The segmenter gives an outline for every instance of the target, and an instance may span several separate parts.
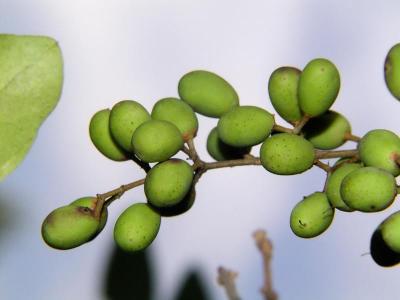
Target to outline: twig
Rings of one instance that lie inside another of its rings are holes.
[[[189,149],[184,145],[181,150],[186,154],[189,156],[190,154]]]
[[[361,139],[359,136],[354,135],[350,132],[346,132],[344,136],[344,139],[348,141],[353,141],[358,143]]]
[[[271,241],[267,237],[267,233],[263,230],[257,230],[253,235],[257,245],[263,257],[264,275],[264,284],[261,290],[265,300],[277,300],[279,295],[274,291],[272,283],[271,261],[272,257],[272,251],[273,249]]]
[[[287,128],[286,127],[275,124],[274,123],[272,130],[274,132],[280,132],[289,133],[293,133],[293,129]]]
[[[240,298],[237,292],[236,286],[235,284],[235,280],[238,275],[237,273],[219,266],[218,271],[218,275],[217,280],[218,284],[219,284],[224,287],[229,300],[240,300]]]
[[[311,117],[307,115],[304,115],[300,121],[296,124],[292,131],[293,134],[298,134],[300,133],[302,129],[305,125],[310,119]]]
[[[314,165],[315,165],[320,168],[324,170],[325,172],[329,173],[331,171],[331,167],[327,164],[326,164],[321,161],[317,159],[317,160],[314,161]]]
[[[358,150],[354,149],[355,150],[339,150],[335,151],[329,150],[315,150],[315,158],[317,159],[332,158],[347,157],[351,157],[358,156]]]
[[[94,215],[96,218],[100,218],[103,207],[107,200],[112,201],[120,197],[127,191],[143,184],[144,184],[145,179],[141,179],[127,184],[126,185],[122,185],[118,188],[112,190],[108,192],[101,194],[97,194],[97,200],[96,205],[94,211]]]
[[[250,156],[246,156],[246,157],[242,159],[228,160],[216,162],[206,162],[204,165],[205,170],[206,170],[229,167],[239,166],[252,165],[261,165],[261,160],[257,157]]]
[[[133,154],[129,157],[140,167],[147,173],[148,173],[148,172],[151,168],[149,164],[140,160],[140,159]]]
[[[188,154],[191,159],[195,162],[195,161],[199,160],[199,156],[198,155],[194,144],[193,139],[189,139],[187,142],[188,147]]]

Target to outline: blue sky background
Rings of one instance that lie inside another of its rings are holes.
[[[384,128],[398,132],[398,119],[400,103],[389,94],[383,82],[383,62],[389,48],[400,40],[400,2],[388,0],[379,6],[376,1],[181,1],[177,0],[163,1],[44,1],[0,0],[0,33],[47,35],[59,40],[65,62],[63,94],[58,106],[43,125],[29,155],[18,169],[0,184],[0,247],[0,298],[5,299],[102,299],[101,289],[104,270],[113,244],[112,237],[113,224],[120,213],[131,203],[145,201],[142,187],[130,192],[111,206],[109,221],[103,233],[91,243],[71,251],[61,252],[48,248],[42,241],[40,235],[41,222],[50,211],[79,197],[104,192],[120,185],[143,177],[142,170],[130,163],[115,163],[101,156],[91,143],[88,134],[89,120],[96,111],[108,107],[123,99],[136,99],[149,109],[160,98],[177,95],[177,82],[182,75],[193,69],[205,69],[216,72],[228,80],[238,91],[242,104],[260,106],[273,111],[267,95],[267,81],[273,70],[286,64],[302,68],[313,58],[324,57],[333,61],[341,72],[342,88],[333,109],[343,113],[352,123],[354,134],[361,135],[374,128]],[[151,247],[152,262],[157,275],[157,299],[170,300],[186,269],[194,266],[200,269],[215,299],[224,299],[224,294],[215,281],[217,266],[223,265],[239,272],[237,284],[243,299],[261,299],[259,292],[262,280],[261,259],[250,235],[257,228],[266,228],[274,243],[273,280],[281,299],[368,300],[398,298],[399,268],[379,268],[368,255],[370,235],[382,219],[399,208],[397,202],[387,210],[376,214],[346,213],[337,212],[331,228],[319,238],[303,241],[292,234],[289,227],[289,217],[292,207],[306,195],[323,188],[324,172],[315,168],[299,176],[283,177],[269,174],[258,166],[208,172],[198,185],[196,205],[186,215],[164,220],[159,235]],[[216,124],[216,119],[200,117],[200,129],[196,143],[202,157],[209,159],[205,149],[205,140],[208,133]],[[354,148],[353,143],[342,148]]]

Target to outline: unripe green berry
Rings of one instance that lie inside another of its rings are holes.
[[[271,173],[282,175],[289,175],[301,173],[312,167],[315,157],[313,145],[302,137],[293,134],[285,133],[280,133],[274,135],[267,139],[265,141],[262,145],[260,151],[260,157],[262,166]]]
[[[302,118],[302,113],[299,106],[297,92],[298,94],[298,82],[301,72],[301,71],[296,68],[292,67],[280,67],[273,72],[270,77],[268,84],[268,90],[270,99],[272,104],[274,108],[281,117],[285,120],[291,123],[298,121]]]
[[[225,143],[234,147],[246,147],[256,145],[264,141],[269,136],[274,124],[274,118],[272,114],[261,108],[254,106],[239,106],[232,109],[221,117],[218,123],[218,137]]]
[[[131,100],[123,100],[114,105],[111,111],[110,116],[110,128],[111,134],[116,142],[122,147],[125,151],[132,152],[132,148],[131,144],[132,136],[136,129],[138,127],[143,123],[151,119],[150,115],[144,107],[139,103],[135,101]]]
[[[137,157],[145,162],[158,162],[167,160],[178,152],[183,146],[184,142],[180,131],[175,125],[167,121],[155,120],[151,120],[144,123],[137,128],[132,137],[132,147]]]
[[[393,251],[399,254],[400,254],[400,211],[397,211],[388,217],[383,221],[379,227],[381,231],[382,235],[382,237],[388,247]]]
[[[158,101],[154,106],[152,111],[151,116],[154,120],[161,120],[168,121],[174,124],[180,131],[182,135],[184,141],[188,141],[196,136],[198,128],[198,121],[195,113],[191,107],[186,103],[179,99],[173,98],[165,98]]]
[[[174,206],[184,199],[191,187],[193,179],[193,168],[186,162],[179,159],[170,159],[170,160],[160,163],[153,167],[147,174],[144,185],[144,190],[148,201],[155,207],[163,207]]]
[[[385,267],[391,267],[398,264],[400,261],[400,254],[395,252],[389,248],[385,241],[383,240],[382,233],[379,227],[374,232],[371,238],[370,245],[370,253],[375,263],[376,263],[380,266]]]
[[[364,135],[358,145],[358,148],[361,161],[367,166],[371,166],[380,168],[385,170],[391,173],[395,176],[399,176],[400,172],[399,164],[395,161],[400,157],[400,138],[394,133],[388,130],[382,129],[376,129],[370,131]]]
[[[298,88],[298,94],[300,109],[306,114],[313,117],[320,115],[327,111],[331,106],[335,100],[339,92],[340,86],[340,75],[335,65],[327,59],[319,58],[311,61],[305,67],[300,76]]]
[[[51,247],[64,250],[73,248],[81,245],[91,240],[98,231],[100,221],[95,218],[92,210],[86,207],[68,205],[56,209],[49,214],[45,219],[42,225],[42,236],[45,242]]]
[[[95,146],[100,152],[111,160],[120,161],[128,160],[126,152],[116,143],[111,134],[109,126],[110,109],[105,109],[97,112],[91,119],[89,127],[89,131],[90,137],[92,141]]]
[[[293,208],[290,218],[290,226],[293,232],[298,236],[304,238],[312,238],[317,236],[324,232],[331,224],[334,216],[334,210],[331,206],[325,193],[320,192],[316,192],[306,197]]]
[[[202,70],[196,70],[186,74],[180,79],[178,87],[178,92],[181,99],[187,103],[197,112],[206,116],[219,118],[220,117],[231,109],[239,104],[239,99],[237,93],[233,88],[226,80],[214,73]]]
[[[343,179],[340,190],[341,196],[347,206],[355,210],[366,212],[375,212],[380,211],[388,207],[393,201],[397,193],[397,188],[394,176],[387,171],[373,167],[363,167],[351,172]]]
[[[128,252],[134,252],[142,250],[148,247],[156,237],[160,227],[161,221],[160,215],[152,209],[148,204],[140,203],[136,203],[127,208],[118,218],[114,228],[114,240],[121,249]]]
[[[208,136],[207,141],[207,151],[215,160],[219,161],[235,159],[243,158],[244,155],[249,153],[252,147],[234,147],[229,145],[225,143],[219,138],[218,133],[217,126],[211,130]]]
[[[93,211],[95,211],[97,200],[97,198],[92,196],[87,196],[89,197],[83,197],[76,200],[69,204],[72,206],[81,207],[85,207],[90,209]],[[100,218],[99,228],[98,229],[98,234],[102,231],[106,224],[108,217],[108,210],[106,206],[103,206],[102,211]]]
[[[192,185],[190,189],[187,193],[183,199],[176,204],[171,206],[159,207],[153,205],[149,202],[148,204],[158,213],[163,217],[171,217],[180,215],[186,212],[191,209],[195,201],[196,195],[196,191],[194,185]]]
[[[389,51],[386,58],[384,67],[385,81],[388,88],[391,94],[400,101],[400,43],[393,46]]]

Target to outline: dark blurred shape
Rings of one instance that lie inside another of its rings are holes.
[[[149,255],[148,250],[146,250],[134,253],[128,253],[121,250],[116,246],[112,253],[105,279],[104,288],[107,299],[114,300],[148,300],[152,299],[152,290],[154,290],[153,277],[149,263]]]
[[[387,246],[382,237],[381,231],[378,228],[373,234],[371,238],[370,251],[371,255],[373,259],[379,266],[386,267],[390,267],[395,265],[400,262],[400,254],[393,251]]]
[[[186,275],[184,279],[180,289],[177,294],[177,296],[173,299],[178,300],[211,300],[211,297],[209,296],[209,292],[199,272],[195,270],[192,270]]]

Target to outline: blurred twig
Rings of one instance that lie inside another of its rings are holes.
[[[217,280],[220,285],[224,287],[229,300],[240,300],[240,298],[237,292],[236,286],[235,284],[235,280],[238,274],[237,273],[219,266],[218,271],[218,275]]]

